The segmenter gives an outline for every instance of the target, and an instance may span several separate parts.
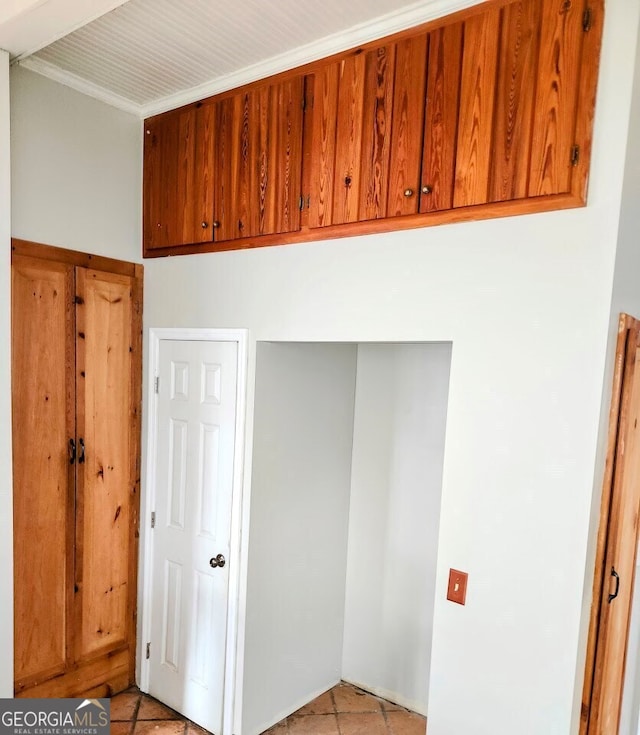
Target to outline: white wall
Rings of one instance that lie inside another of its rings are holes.
[[[356,360],[356,348],[352,345],[309,345],[259,344],[257,359],[247,602],[243,735],[257,735],[340,680],[344,613],[344,602]]]
[[[9,280],[10,236],[132,261],[141,261],[141,214],[142,128],[140,120],[19,67],[13,67],[9,75],[7,58],[2,52],[0,60],[0,242],[4,245],[0,279],[0,342],[6,346],[0,359],[0,414],[4,428],[0,437],[0,470],[3,480],[0,490],[0,577],[3,581],[0,594],[0,696],[11,696],[13,691],[13,624],[11,503],[12,499],[10,439],[10,342],[9,321],[10,309]],[[11,154],[10,199],[9,194],[9,150]],[[11,147],[9,143],[9,106],[11,119]]]
[[[451,344],[359,345],[358,353],[353,448],[342,678],[386,698],[426,715],[427,711],[444,448],[451,351]]]
[[[608,354],[613,363],[617,333],[618,313],[625,312],[640,319],[640,209],[638,205],[640,198],[640,42],[636,47],[635,76],[628,138],[618,241],[611,312],[611,321]],[[629,640],[627,653],[623,703],[619,735],[640,735],[640,555],[638,553],[636,572]],[[603,413],[603,433],[608,431],[607,415]],[[611,384],[604,386],[610,395]]]
[[[429,698],[430,735],[513,735],[565,735],[576,731],[574,692],[581,683],[583,591],[596,453],[601,444],[598,434],[635,49],[639,0],[607,4],[588,206],[583,209],[273,248],[146,261],[145,318],[148,326],[192,326],[247,327],[251,333],[249,375],[255,373],[255,340],[366,341],[453,341]],[[463,608],[445,600],[448,567],[469,571],[468,604]]]
[[[122,112],[18,66],[13,66],[11,75],[12,163],[12,233],[15,237],[131,261],[141,261],[142,123],[135,116]]]
[[[0,697],[13,697],[13,593],[12,494],[11,419],[10,351],[4,348],[0,353],[0,431],[0,508],[0,577],[2,581],[0,588],[0,661],[9,663],[0,665]],[[10,173],[9,55],[0,49],[0,268],[0,344],[10,345],[10,260],[11,210]]]

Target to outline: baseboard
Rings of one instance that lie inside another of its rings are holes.
[[[426,717],[427,715],[427,709],[424,704],[416,700],[412,700],[396,692],[380,687],[373,686],[368,684],[351,679],[344,678],[342,680],[376,696],[384,699]]]

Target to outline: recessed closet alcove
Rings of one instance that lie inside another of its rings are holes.
[[[428,691],[448,389],[452,343],[307,343],[257,342],[250,525],[247,594],[243,698],[243,733],[261,732],[343,679],[416,711],[428,715]]]

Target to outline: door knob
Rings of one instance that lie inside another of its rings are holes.
[[[226,563],[226,559],[222,554],[218,554],[216,557],[212,557],[209,563],[212,568],[220,568],[224,567]]]

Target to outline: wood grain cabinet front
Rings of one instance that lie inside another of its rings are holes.
[[[214,165],[216,147],[214,119],[215,105],[209,101],[196,103],[186,108],[159,115],[146,121],[144,127],[144,163],[143,228],[145,249],[152,249],[213,241],[214,225],[213,213]]]
[[[135,668],[136,575],[139,502],[139,431],[141,367],[141,266],[14,241],[12,263],[12,397],[14,530],[15,696],[20,697],[109,696],[133,683]]]
[[[328,64],[314,75],[311,112],[313,119],[310,164],[309,227],[323,227],[413,213],[418,211],[426,61],[427,35],[421,34],[406,40],[352,53],[347,57]]]
[[[213,200],[215,234],[213,239],[217,242],[297,231],[300,227],[300,205],[302,162],[303,95],[303,75],[281,82],[257,86],[220,98],[215,105],[216,136],[215,169]]]
[[[145,255],[156,255],[279,244],[580,206],[585,205],[604,5],[603,0],[490,0],[444,18],[211,99],[197,113],[192,106],[151,119],[145,155]],[[215,231],[197,232],[197,223],[212,218]]]

